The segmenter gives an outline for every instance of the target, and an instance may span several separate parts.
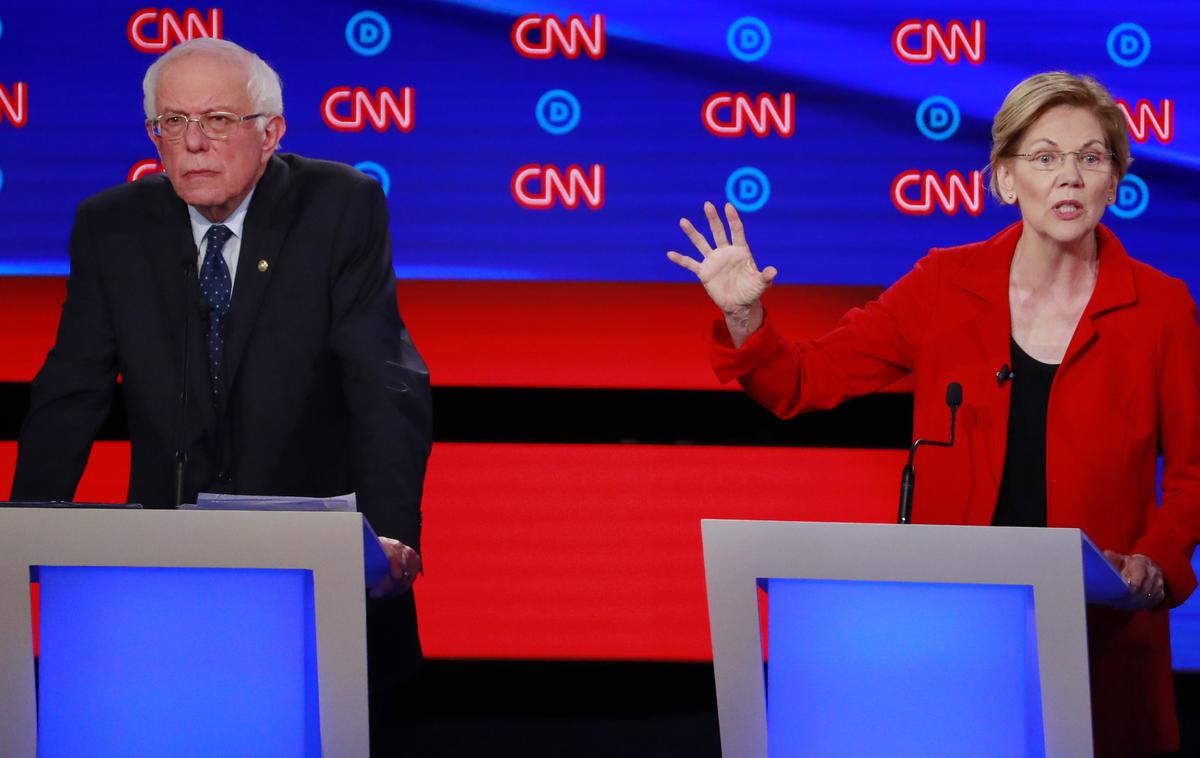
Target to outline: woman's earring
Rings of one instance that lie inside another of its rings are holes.
[[[1015,193],[1009,193],[1008,196],[1008,201],[1011,203],[1015,201]]]

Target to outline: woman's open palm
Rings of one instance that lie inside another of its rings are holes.
[[[706,202],[703,208],[713,236],[713,245],[686,219],[680,219],[680,226],[701,255],[701,261],[670,250],[666,256],[673,262],[697,275],[713,302],[726,313],[732,313],[756,303],[776,277],[777,270],[771,265],[760,271],[755,263],[745,239],[744,229],[736,210],[731,204],[726,203],[725,212],[729,227],[730,237],[726,236],[725,226],[712,203]]]

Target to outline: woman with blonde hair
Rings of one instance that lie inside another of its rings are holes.
[[[882,389],[911,372],[915,386],[914,437],[939,438],[946,428],[945,387],[957,381],[964,389],[955,447],[929,449],[922,463],[923,488],[913,508],[913,520],[922,523],[1081,527],[1125,577],[1130,592],[1120,608],[1089,606],[1088,627],[1096,755],[1149,755],[1178,749],[1179,735],[1175,712],[1167,609],[1186,600],[1197,584],[1189,561],[1200,532],[1200,333],[1195,305],[1184,284],[1130,257],[1113,232],[1099,222],[1131,160],[1124,116],[1103,86],[1091,78],[1054,71],[1027,78],[1008,94],[993,123],[990,165],[992,194],[1019,211],[1020,219],[986,241],[932,251],[878,299],[848,313],[829,334],[812,341],[789,342],[777,331],[761,301],[777,270],[756,266],[735,208],[725,205],[729,236],[713,204],[705,203],[712,244],[685,219],[679,223],[702,257],[698,260],[670,251],[670,260],[696,274],[723,315],[715,325],[711,359],[722,382],[737,379],[754,399],[782,417],[837,405],[845,399]],[[1157,455],[1163,455],[1162,503],[1156,493]]]

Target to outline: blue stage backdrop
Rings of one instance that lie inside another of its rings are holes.
[[[686,279],[662,259],[663,250],[687,244],[674,225],[680,215],[698,216],[701,201],[728,199],[744,211],[756,256],[779,267],[785,283],[889,284],[929,248],[985,238],[1016,217],[985,192],[990,121],[1007,90],[1031,73],[1056,69],[1096,75],[1127,106],[1136,160],[1107,219],[1133,254],[1197,286],[1200,270],[1192,250],[1200,225],[1195,200],[1199,162],[1200,4],[1161,1],[1058,6],[1020,0],[976,2],[611,2],[424,1],[251,3],[145,8],[135,2],[12,3],[0,10],[0,273],[66,273],[66,242],[75,204],[89,194],[157,167],[142,125],[140,78],[156,54],[193,35],[220,35],[258,51],[282,73],[289,130],[284,149],[359,165],[384,183],[392,210],[398,274],[407,278],[625,281]]]

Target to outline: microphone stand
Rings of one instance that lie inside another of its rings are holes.
[[[938,441],[922,439],[918,439],[911,445],[908,460],[902,471],[902,475],[897,524],[911,524],[912,503],[915,484],[915,475],[914,460],[917,449],[923,445],[943,447],[952,447],[955,441],[956,415],[958,408],[962,405],[963,396],[961,384],[953,382],[947,386],[946,402],[950,409],[950,437],[948,441]]]
[[[186,418],[189,388],[190,325],[192,320],[192,308],[185,307],[184,312],[185,318],[181,362],[182,373],[177,426],[177,443],[174,455],[173,488],[173,498],[175,507],[182,505],[184,498],[184,485],[187,462],[186,445]],[[190,254],[183,260],[185,293],[184,303],[191,303],[192,283],[192,273],[196,264],[194,256]]]

